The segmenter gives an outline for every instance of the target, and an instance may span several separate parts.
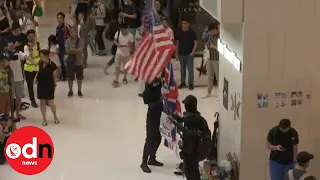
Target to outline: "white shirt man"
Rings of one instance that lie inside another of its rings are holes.
[[[113,42],[117,45],[117,49],[115,57],[115,63],[116,65],[115,70],[116,68],[115,77],[115,81],[114,79],[113,84],[116,88],[117,87],[119,86],[119,82],[120,68],[126,64],[130,57],[131,50],[133,49],[134,42],[134,38],[132,34],[129,31],[126,24],[122,24],[119,31],[115,34],[115,38],[114,36],[115,42]],[[125,70],[124,74],[123,83],[126,84],[128,83],[127,78],[127,73]]]
[[[24,53],[20,51],[14,54],[14,57],[11,57],[10,63],[10,67],[13,73],[13,86],[12,91],[15,98],[16,107],[16,118],[22,119],[26,119],[25,118],[24,116],[20,114],[20,110],[21,100],[23,98],[24,92],[24,78],[23,74],[21,61],[26,59],[24,58],[26,57]],[[9,43],[8,48],[13,47],[13,43]]]
[[[120,32],[119,39],[118,36],[119,30],[115,35],[114,39],[118,39],[118,42],[121,46],[120,47],[118,46],[116,54],[118,54],[124,56],[130,56],[130,52],[132,48],[129,45],[128,47],[129,43],[133,43],[134,39],[132,34],[129,31],[128,34],[124,35]]]

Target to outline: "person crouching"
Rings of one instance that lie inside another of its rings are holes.
[[[183,145],[181,148],[180,156],[183,161],[184,162],[178,166],[185,174],[187,180],[200,180],[199,162],[207,158],[210,152],[211,148],[211,133],[206,120],[202,117],[200,113],[197,109],[197,101],[196,97],[192,95],[188,95],[182,102],[184,105],[186,110],[182,118],[177,115],[171,115],[178,123],[183,123],[185,128],[187,132],[183,132]]]

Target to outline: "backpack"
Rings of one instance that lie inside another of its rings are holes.
[[[70,34],[70,26],[65,24],[64,27],[64,38],[65,42],[67,39],[71,37]]]
[[[297,180],[294,178],[293,171],[293,170],[289,170],[288,173],[289,180]],[[303,180],[311,175],[307,174],[309,173],[305,173],[305,175],[304,173],[302,177],[301,175],[301,178],[298,180]]]
[[[115,55],[117,50],[117,46],[114,42],[111,49],[112,56],[113,55]],[[119,43],[120,30],[116,32],[118,33],[117,36],[117,42]]]

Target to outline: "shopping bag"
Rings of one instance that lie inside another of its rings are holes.
[[[33,14],[34,16],[39,17],[43,16],[43,11],[42,7],[35,7]]]

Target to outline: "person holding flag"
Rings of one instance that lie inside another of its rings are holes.
[[[160,120],[161,114],[163,110],[162,92],[161,90],[162,86],[162,82],[161,78],[156,77],[151,83],[146,83],[144,92],[143,93],[143,97],[144,103],[148,105],[147,119],[146,124],[146,139],[143,152],[143,158],[142,163],[140,166],[144,173],[151,173],[151,169],[147,165],[158,166],[163,166],[163,163],[156,161],[156,153],[160,145],[161,141],[161,135],[159,130]]]

